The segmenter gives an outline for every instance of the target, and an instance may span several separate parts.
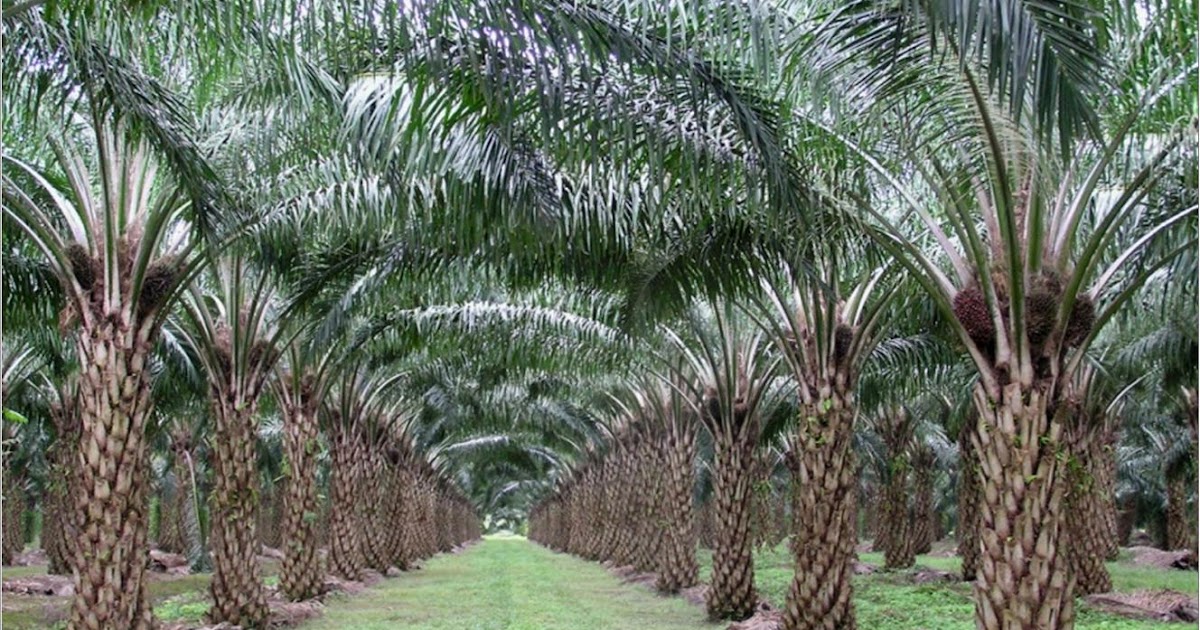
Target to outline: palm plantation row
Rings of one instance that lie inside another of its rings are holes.
[[[1162,514],[1167,547],[1192,549],[1196,427],[1196,8],[1185,3],[897,3],[866,0],[852,3],[701,4],[666,11],[633,3],[358,3],[101,6],[13,3],[3,13],[5,63],[4,266],[5,532],[20,516],[21,479],[36,481],[52,568],[75,576],[71,628],[151,627],[145,590],[152,504],[157,506],[156,541],[213,561],[212,620],[260,626],[268,615],[256,563],[262,521],[285,552],[281,589],[294,600],[317,596],[324,571],[352,578],[363,568],[401,567],[479,535],[481,517],[531,517],[531,535],[555,548],[657,571],[659,588],[670,593],[694,584],[697,537],[714,547],[709,614],[743,619],[755,606],[750,545],[787,531],[796,567],[785,627],[853,627],[851,573],[860,512],[871,509],[889,564],[905,567],[947,519],[934,488],[957,450],[955,529],[982,628],[1071,627],[1075,594],[1107,590],[1103,561],[1120,541],[1120,514],[1144,524]],[[697,526],[694,489],[710,491]]]

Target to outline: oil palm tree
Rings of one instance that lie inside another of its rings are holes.
[[[881,286],[882,269],[870,270],[842,269],[838,262],[841,255],[830,248],[823,257],[816,257],[812,268],[793,268],[781,279],[765,279],[763,296],[751,303],[760,327],[770,335],[785,361],[798,392],[799,408],[789,450],[795,466],[796,498],[792,546],[796,572],[788,597],[784,625],[789,628],[807,627],[807,623],[829,623],[835,626],[854,627],[851,574],[856,532],[854,496],[857,492],[856,471],[852,447],[853,419],[857,411],[854,392],[864,359],[877,347],[879,327],[894,288]]]
[[[687,396],[700,401],[700,418],[713,440],[713,488],[717,519],[712,576],[706,602],[709,618],[741,620],[753,614],[757,603],[749,524],[752,490],[756,482],[752,475],[761,428],[763,407],[770,407],[770,399],[782,395],[780,389],[773,386],[778,376],[777,368],[782,359],[771,352],[772,345],[764,333],[755,333],[745,317],[737,314],[731,304],[713,306],[706,319],[700,311],[691,313],[683,335],[669,328],[663,331],[672,349],[682,357],[680,379],[688,385]]]
[[[269,274],[252,266],[245,257],[235,252],[209,263],[209,273],[200,275],[189,287],[182,304],[188,325],[179,329],[196,353],[208,376],[213,416],[213,447],[211,453],[214,478],[210,537],[216,571],[210,588],[215,605],[209,615],[214,621],[256,626],[265,624],[269,613],[257,563],[260,546],[255,527],[259,505],[257,436],[260,399],[278,356],[275,345],[281,329],[277,322],[278,304]]]
[[[76,349],[81,365],[89,366],[81,375],[78,393],[81,433],[79,448],[80,488],[95,489],[76,501],[80,536],[76,559],[76,591],[71,622],[78,627],[99,627],[110,622],[139,628],[152,622],[145,596],[144,557],[147,551],[145,426],[151,403],[148,363],[162,320],[161,313],[197,260],[195,241],[172,239],[168,233],[188,207],[186,196],[170,183],[158,180],[158,166],[147,143],[134,139],[122,124],[97,111],[86,134],[92,134],[95,164],[88,167],[88,151],[68,141],[54,143],[58,166],[67,179],[62,180],[12,156],[6,156],[5,213],[42,249],[68,298],[63,323],[79,326]]]
[[[295,601],[309,599],[320,594],[323,587],[323,575],[318,554],[317,523],[319,512],[317,477],[317,458],[321,447],[319,423],[320,404],[331,381],[334,353],[328,351],[313,358],[308,354],[314,351],[305,347],[303,339],[293,338],[286,345],[274,379],[270,381],[283,414],[286,494],[283,505],[282,539],[284,556],[280,576],[280,589],[284,596]]]
[[[1094,337],[1148,277],[1194,246],[1188,242],[1149,248],[1161,236],[1192,221],[1195,207],[1147,208],[1141,203],[1166,173],[1186,162],[1182,130],[1166,121],[1187,108],[1178,104],[1194,66],[1185,53],[1166,55],[1142,99],[1114,93],[1103,96],[1120,114],[1101,141],[1079,133],[1085,126],[1067,126],[1059,137],[1049,133],[1048,121],[1082,120],[1081,99],[1041,103],[1059,115],[1030,120],[1020,115],[1031,74],[995,74],[1020,58],[1004,54],[977,64],[985,47],[1008,41],[1011,31],[987,21],[957,21],[941,7],[909,5],[895,12],[867,2],[836,12],[819,35],[825,65],[871,89],[864,108],[889,108],[898,115],[888,134],[900,141],[885,150],[810,116],[811,127],[858,154],[879,185],[876,195],[904,214],[885,212],[865,201],[855,204],[876,228],[877,241],[916,276],[952,326],[980,372],[973,399],[981,417],[974,428],[985,498],[981,522],[983,547],[976,601],[977,622],[984,628],[1069,627],[1074,618],[1072,584],[1061,550],[1064,469],[1057,458],[1063,432],[1063,391]],[[1042,46],[1060,29],[1073,38],[1074,61],[1092,77],[1105,76],[1096,41],[1077,17],[1057,24],[1038,22],[1041,32],[1022,45],[1044,69],[1056,62],[1057,50]],[[1018,87],[989,93],[982,78],[1019,76]],[[915,52],[931,45],[951,53],[952,62]],[[915,76],[923,76],[919,89],[903,92],[894,88]],[[1131,163],[1115,159],[1127,149],[1138,156]],[[880,44],[900,55],[874,55]],[[894,37],[883,35],[888,24],[900,26]]]

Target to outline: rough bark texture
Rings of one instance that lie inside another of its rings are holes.
[[[912,567],[915,563],[915,550],[912,523],[908,507],[908,473],[907,462],[902,460],[892,460],[890,476],[885,492],[886,515],[885,526],[889,532],[887,539],[887,545],[884,549],[885,569],[902,569]]]
[[[160,515],[158,541],[159,548],[170,553],[183,553],[187,552],[186,519],[188,504],[192,499],[190,480],[191,476],[188,464],[188,457],[191,447],[191,432],[181,427],[172,434],[171,449],[173,453],[172,473],[175,481],[174,492],[168,497],[163,497],[163,501],[160,505]]]
[[[958,553],[961,559],[962,575],[964,581],[974,581],[978,570],[981,550],[981,542],[979,536],[979,504],[982,498],[978,457],[972,438],[975,428],[969,425],[962,429],[959,441],[960,464],[959,481],[957,496],[958,520],[957,543]]]
[[[47,454],[50,475],[43,519],[42,546],[46,553],[48,562],[48,573],[58,575],[71,575],[72,547],[78,534],[74,521],[75,513],[73,502],[77,492],[77,473],[75,466],[77,455],[72,449],[77,446],[77,440],[71,439],[79,433],[79,419],[73,388],[64,387],[60,392],[61,404],[54,404],[51,408],[51,419],[55,427],[55,439]]]
[[[854,456],[851,446],[853,427],[853,410],[847,394],[801,407],[798,429],[791,450],[795,454],[797,507],[793,514],[795,521],[795,539],[792,545],[795,562],[795,573],[787,599],[781,626],[787,630],[810,629],[851,629],[856,627],[852,583],[854,551],[856,540],[854,519],[856,486]]]
[[[185,549],[181,516],[180,503],[181,496],[178,473],[173,470],[172,475],[175,480],[174,488],[169,492],[164,491],[159,493],[159,511],[158,528],[155,543],[160,550],[170,553],[183,553]],[[174,468],[178,468],[177,464]]]
[[[714,446],[714,479],[715,525],[712,575],[706,601],[709,618],[741,620],[752,615],[757,604],[749,523],[753,490],[754,440],[737,440],[731,430],[717,436]]]
[[[146,569],[148,553],[148,461],[144,436],[151,403],[147,358],[152,347],[152,328],[150,324],[135,325],[127,308],[126,312],[92,318],[77,337],[78,356],[83,369],[79,389],[81,432],[78,453],[79,490],[74,505],[79,533],[73,561],[75,590],[68,628],[94,630],[118,628],[140,630],[154,626],[147,590]]]
[[[883,523],[886,533],[883,537],[885,561],[885,568],[900,569],[912,567],[915,561],[914,529],[909,507],[909,483],[912,472],[912,446],[915,424],[911,416],[902,408],[886,410],[875,419],[876,431],[882,439],[886,448],[887,466],[885,477],[883,516]]]
[[[912,551],[916,554],[925,554],[930,552],[936,539],[935,528],[936,511],[934,501],[934,468],[936,461],[933,452],[924,444],[917,448],[913,458],[913,486],[914,492],[912,544]]]
[[[638,515],[634,522],[636,547],[635,565],[640,572],[659,572],[659,550],[663,538],[662,523],[662,489],[661,478],[663,467],[662,456],[654,434],[647,432],[643,437],[637,462],[637,486],[641,489],[638,493]],[[584,517],[585,508],[579,512]],[[581,499],[587,500],[586,492]]]
[[[1191,550],[1193,546],[1193,538],[1194,532],[1188,522],[1186,503],[1188,481],[1186,475],[1177,473],[1167,477],[1166,546],[1167,550]]]
[[[359,579],[364,563],[361,547],[360,531],[361,527],[360,508],[358,498],[360,440],[350,429],[336,426],[336,421],[331,434],[333,454],[330,488],[331,496],[329,534],[329,570],[340,577],[351,580]]]
[[[876,496],[878,502],[875,507],[877,523],[873,527],[875,533],[872,543],[871,549],[875,552],[885,553],[890,546],[893,534],[892,512],[888,485],[885,481],[877,491]]]
[[[25,503],[24,480],[6,465],[4,472],[3,518],[3,532],[2,541],[4,565],[11,565],[16,556],[24,550],[24,536],[23,517],[25,509]]]
[[[1060,460],[1063,448],[1063,421],[1047,408],[1049,403],[1043,383],[1023,389],[1018,381],[1004,385],[998,400],[992,400],[978,387],[974,403],[981,416],[973,436],[980,459],[983,500],[980,513],[982,552],[976,588],[976,620],[978,628],[997,629],[1072,628],[1074,619],[1073,579],[1067,569],[1067,559],[1059,549],[1063,524],[1063,472]]]
[[[74,514],[69,502],[69,492],[66,486],[69,480],[60,473],[54,473],[45,498],[41,537],[41,545],[46,554],[48,563],[47,573],[55,575],[70,575],[70,562],[71,552],[69,546],[74,534],[67,520]],[[50,460],[59,457],[51,452]],[[57,467],[52,464],[52,470]]]
[[[675,593],[698,583],[698,567],[695,551],[696,546],[693,503],[695,444],[695,434],[691,427],[676,423],[667,433],[664,455],[666,490],[663,497],[664,537],[661,547],[661,558],[656,587],[662,593]]]
[[[212,460],[214,475],[214,487],[211,495],[210,538],[215,571],[209,589],[215,603],[208,614],[213,623],[227,623],[258,628],[266,623],[269,613],[257,561],[260,544],[256,530],[257,512],[259,500],[258,486],[255,415],[257,405],[252,402],[214,392],[214,411],[216,415],[216,432],[220,439],[213,441]]]
[[[288,600],[297,601],[313,598],[321,593],[323,578],[318,555],[317,527],[320,513],[317,492],[317,466],[316,457],[319,436],[315,405],[310,395],[305,395],[295,404],[289,405],[285,412],[285,456],[287,460],[282,529],[283,550],[284,556],[280,573],[280,590]]]
[[[374,448],[365,448],[363,452],[363,458],[361,472],[362,478],[357,490],[360,496],[357,500],[361,508],[362,528],[361,548],[365,565],[382,573],[386,571],[390,563],[384,535],[388,525],[385,521],[386,512],[382,503],[383,497],[380,491],[383,483],[384,464],[381,451]]]
[[[394,560],[394,564],[403,571],[412,569],[418,557],[416,551],[416,540],[418,533],[415,520],[416,516],[416,507],[415,476],[405,468],[401,468],[397,475],[397,484],[399,488],[397,495],[397,510],[398,518],[397,522],[398,537]]]
[[[1120,509],[1118,513],[1117,528],[1117,538],[1119,546],[1128,546],[1137,520],[1137,513],[1135,500],[1133,496],[1129,496],[1122,500]]]
[[[1120,544],[1117,520],[1118,513],[1116,499],[1116,437],[1113,431],[1109,430],[1101,433],[1101,438],[1094,443],[1093,451],[1089,460],[1092,467],[1093,481],[1095,488],[1094,496],[1096,501],[1095,508],[1098,512],[1099,525],[1097,534],[1100,538],[1100,548],[1105,559],[1110,561],[1118,559]]]
[[[263,497],[258,514],[258,534],[261,544],[273,548],[280,548],[282,531],[281,524],[283,513],[283,498],[286,491],[278,481],[264,488]]]
[[[1094,442],[1099,441],[1096,426],[1085,418],[1073,421],[1067,432],[1071,457],[1065,472],[1066,492],[1066,512],[1072,516],[1065,523],[1069,543],[1064,547],[1076,585],[1075,593],[1080,596],[1112,591],[1112,581],[1104,562],[1106,551],[1103,531],[1102,498],[1093,472],[1103,464],[1092,459],[1095,454]]]

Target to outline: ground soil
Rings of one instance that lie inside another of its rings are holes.
[[[1194,622],[1200,619],[1196,598],[1177,591],[1165,590],[1142,590],[1126,593],[1109,593],[1090,595],[1084,598],[1090,607],[1129,618],[1162,621],[1171,621]]]
[[[1194,557],[1187,550],[1166,551],[1152,547],[1139,546],[1127,548],[1133,559],[1133,564],[1143,566],[1150,566],[1165,569],[1196,569]]]

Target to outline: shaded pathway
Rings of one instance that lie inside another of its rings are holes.
[[[380,582],[360,595],[329,600],[324,616],[300,627],[304,630],[369,630],[389,628],[508,630],[599,629],[715,629],[723,626],[703,623],[704,611],[680,599],[659,597],[643,586],[623,584],[600,565],[550,551],[519,537],[489,537],[458,555],[440,555],[429,561],[424,569]]]

